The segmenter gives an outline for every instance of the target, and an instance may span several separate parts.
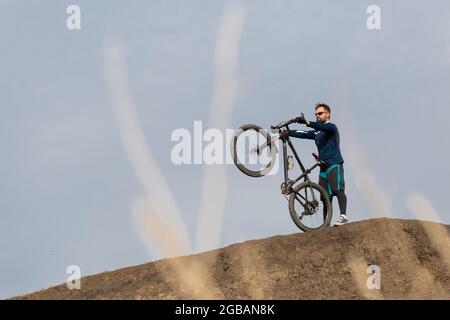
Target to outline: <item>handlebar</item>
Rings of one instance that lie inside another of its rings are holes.
[[[280,129],[289,125],[296,122],[295,119],[291,119],[291,120],[281,122],[278,124],[274,126],[273,124],[271,127],[271,129]]]

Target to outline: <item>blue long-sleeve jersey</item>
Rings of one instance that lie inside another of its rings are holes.
[[[325,123],[314,122],[310,122],[309,126],[315,130],[302,131],[304,130],[289,130],[289,136],[298,138],[315,140],[315,143],[318,149],[319,154],[319,158],[329,167],[335,164],[340,164],[344,163],[340,150],[340,139],[339,132],[337,126],[333,123],[329,122]]]

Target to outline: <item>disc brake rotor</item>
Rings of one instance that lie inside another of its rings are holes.
[[[311,215],[315,214],[318,210],[319,206],[319,204],[317,200],[313,200],[315,201],[307,201],[304,206],[305,212],[303,212],[303,215]]]

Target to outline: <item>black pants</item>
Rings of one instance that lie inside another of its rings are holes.
[[[327,170],[321,170],[319,178],[319,185],[323,187],[327,192],[331,203],[334,195],[337,197],[341,214],[346,214],[347,200],[345,193],[344,169],[342,164],[331,165]],[[324,212],[324,220],[327,212]],[[325,211],[325,205],[324,208]]]

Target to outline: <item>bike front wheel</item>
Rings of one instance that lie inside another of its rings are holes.
[[[276,160],[277,150],[269,133],[264,129],[256,125],[250,124],[242,126],[236,130],[235,134],[231,143],[231,150],[234,163],[240,171],[249,176],[254,177],[261,177],[267,175],[272,169]]]
[[[291,217],[296,226],[305,232],[324,228],[329,226],[332,218],[332,204],[329,196],[326,190],[316,183],[306,181],[293,187],[293,191],[290,195],[289,200],[289,209]]]

